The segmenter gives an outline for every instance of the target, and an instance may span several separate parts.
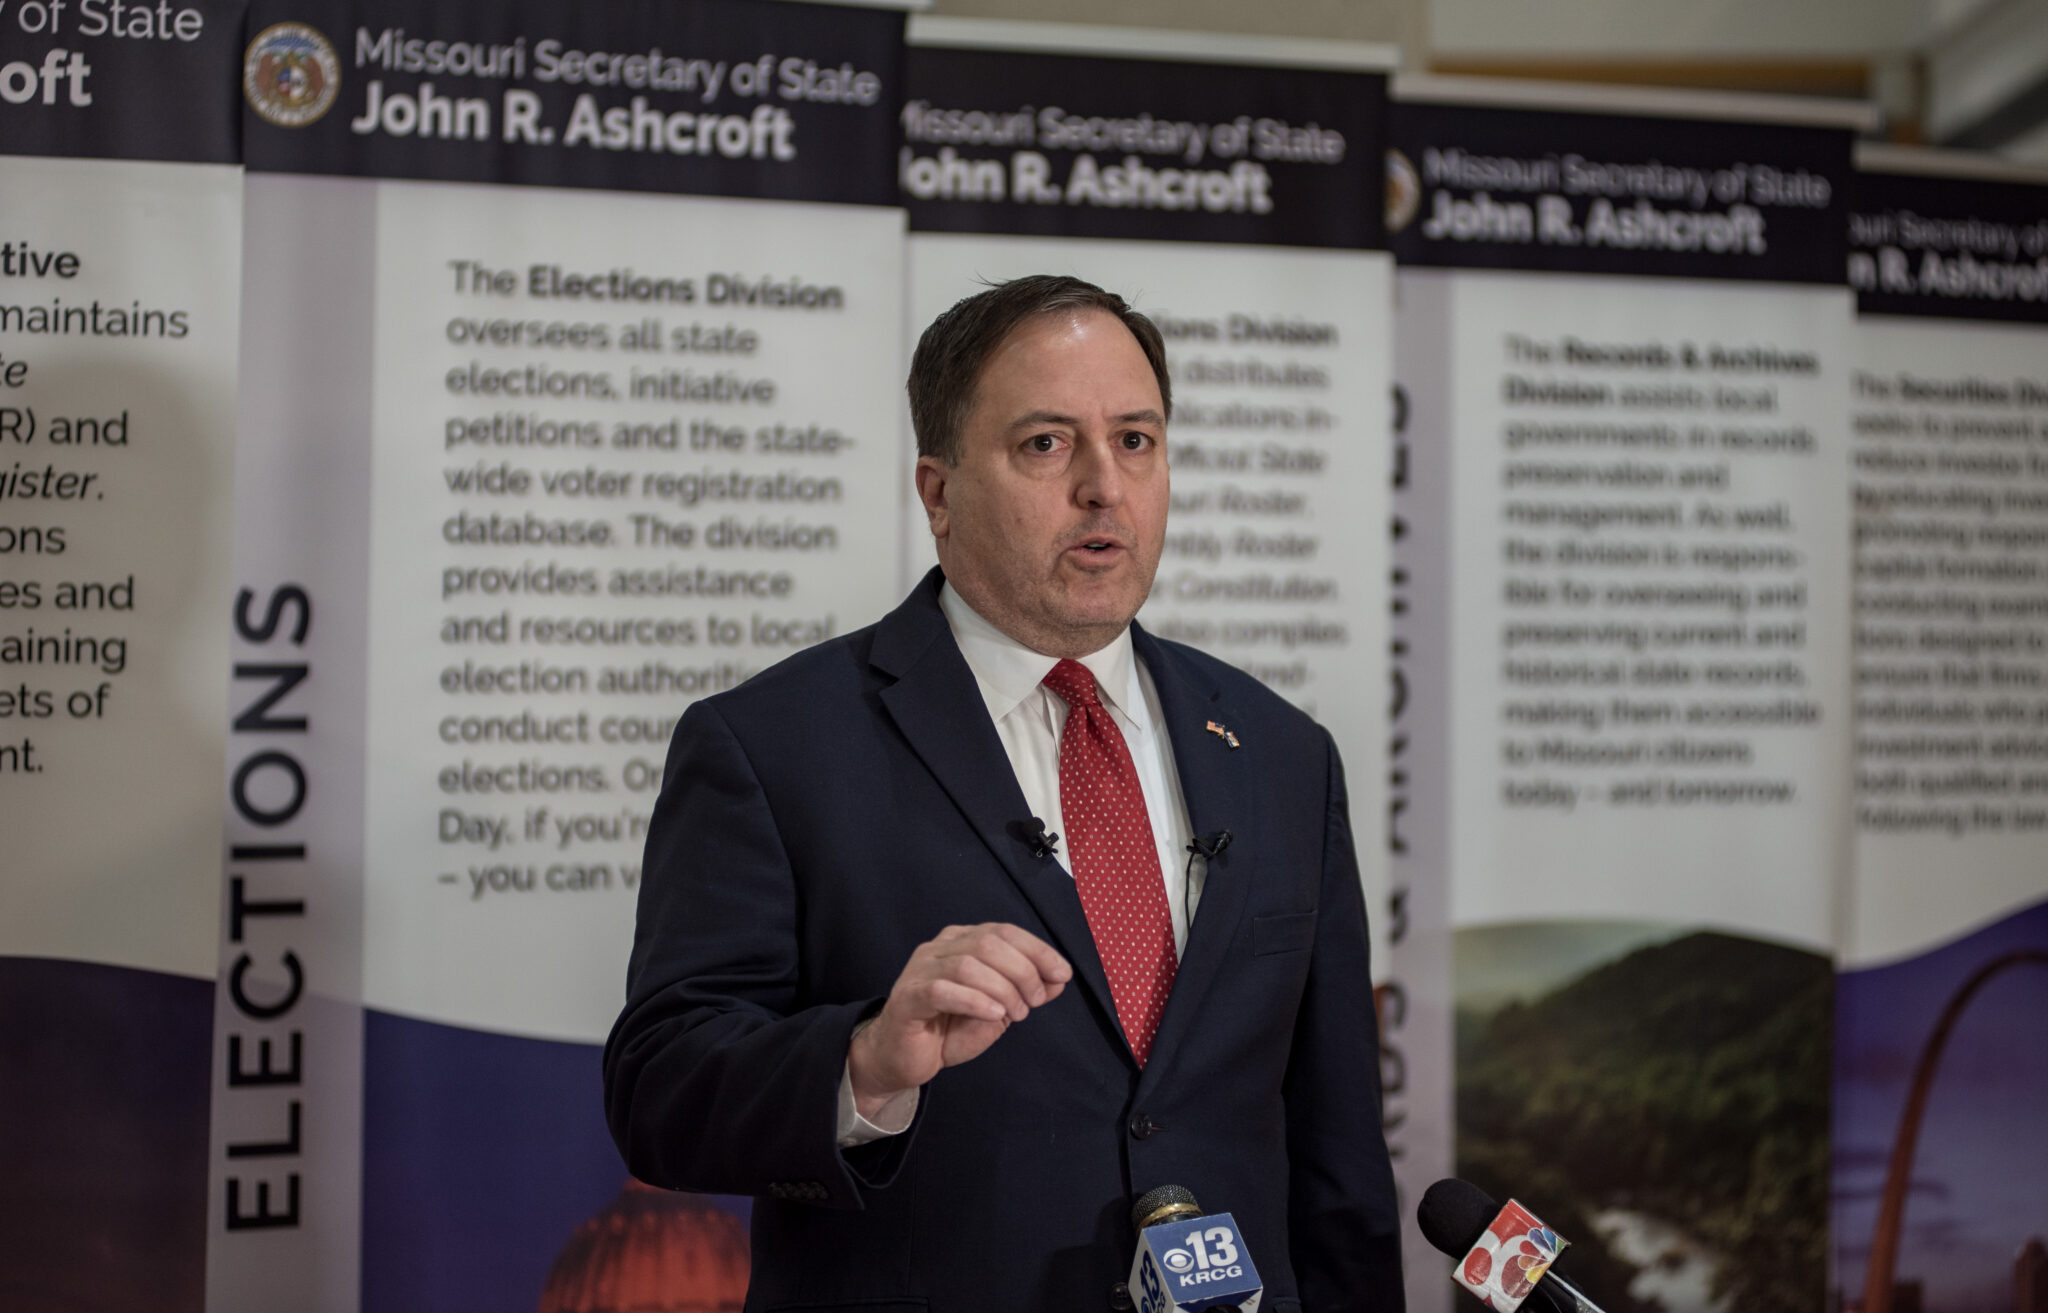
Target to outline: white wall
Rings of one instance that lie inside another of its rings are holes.
[[[1428,0],[1432,51],[1437,57],[1482,56],[1593,61],[1614,58],[1702,61],[1741,59],[1851,58],[1907,48],[1920,36],[1926,0],[1652,0]]]

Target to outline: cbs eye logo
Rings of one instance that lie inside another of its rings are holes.
[[[1162,1256],[1162,1260],[1167,1267],[1176,1273],[1184,1273],[1194,1269],[1196,1262],[1195,1257],[1186,1249],[1175,1248],[1168,1251]]]

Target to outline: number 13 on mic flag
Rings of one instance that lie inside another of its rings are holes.
[[[1235,1308],[1241,1313],[1256,1313],[1262,1294],[1261,1281],[1230,1213],[1221,1213],[1164,1223],[1141,1231],[1129,1285],[1137,1313],[1193,1313],[1201,1310]]]
[[[1557,1257],[1567,1243],[1515,1200],[1509,1200],[1452,1274],[1454,1280],[1488,1303],[1498,1313],[1514,1313]]]

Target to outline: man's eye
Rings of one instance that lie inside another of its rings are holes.
[[[1138,431],[1132,431],[1124,434],[1122,438],[1122,445],[1128,450],[1141,450],[1149,446],[1153,442],[1150,434]]]
[[[1027,440],[1027,448],[1036,452],[1049,452],[1055,450],[1058,441],[1051,435],[1041,434],[1034,436]]]

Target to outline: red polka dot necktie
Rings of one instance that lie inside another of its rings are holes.
[[[1097,695],[1094,675],[1078,662],[1063,658],[1042,680],[1069,708],[1059,752],[1059,792],[1071,868],[1127,1040],[1141,1068],[1145,1063],[1176,973],[1173,931],[1154,835],[1137,774],[1124,737]]]

